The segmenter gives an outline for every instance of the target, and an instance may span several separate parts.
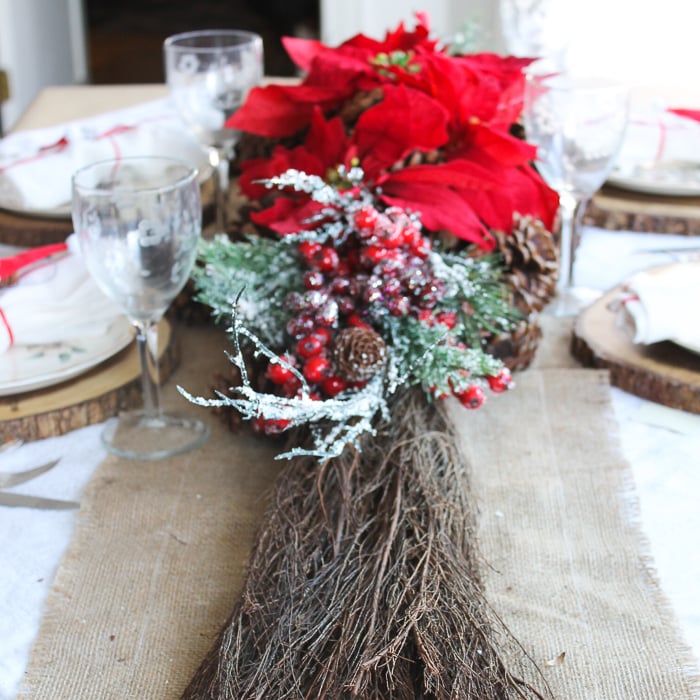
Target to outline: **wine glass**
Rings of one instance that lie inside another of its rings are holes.
[[[238,136],[237,132],[225,126],[226,121],[242,105],[251,89],[261,81],[263,74],[263,50],[261,37],[255,33],[238,30],[199,30],[169,36],[164,43],[164,57],[166,81],[177,110],[184,121],[207,150],[210,163],[215,171],[216,201],[216,225],[218,231],[226,231],[226,213],[230,163]]]
[[[561,73],[546,74],[527,74],[524,98],[523,121],[527,140],[537,146],[537,168],[545,180],[559,194],[560,210],[560,266],[556,298],[548,310],[557,315],[574,315],[588,302],[593,300],[598,293],[576,287],[573,277],[575,250],[578,244],[580,221],[587,202],[602,185],[611,169],[623,139],[628,117],[628,89],[619,83],[599,78],[581,78]]]
[[[571,6],[558,0],[499,0],[499,18],[501,33],[507,52],[516,56],[536,58],[543,64],[562,67],[566,64],[572,29],[571,14]]]
[[[171,158],[145,156],[103,161],[85,166],[74,173],[72,180],[72,217],[83,258],[89,272],[103,292],[120,304],[135,328],[140,365],[143,395],[143,409],[125,412],[107,422],[102,438],[107,449],[121,456],[138,459],[158,459],[187,451],[201,444],[209,433],[206,425],[192,417],[164,414],[160,408],[157,353],[157,325],[169,305],[186,283],[194,263],[201,232],[201,198],[197,169],[187,163]]]

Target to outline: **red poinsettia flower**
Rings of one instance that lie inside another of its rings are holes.
[[[278,175],[290,167],[323,177],[330,171],[357,158],[364,171],[367,186],[375,190],[381,200],[419,213],[426,228],[435,231],[447,229],[461,238],[488,249],[494,244],[490,229],[511,230],[514,212],[536,216],[551,230],[558,205],[557,195],[545,184],[530,165],[535,156],[534,147],[510,135],[509,130],[521,112],[524,82],[523,69],[530,60],[486,54],[454,57],[439,49],[429,37],[427,18],[419,14],[416,30],[408,32],[402,23],[381,42],[359,34],[334,49],[315,40],[285,39],[285,47],[294,61],[307,73],[300,85],[274,85],[254,90],[241,110],[229,120],[228,126],[271,138],[305,135],[303,142],[295,148],[275,147],[271,158],[244,163],[241,184],[245,193],[253,197],[262,194],[254,181]],[[253,216],[256,221],[282,233],[299,230],[318,206],[285,193],[268,209]],[[333,114],[356,94],[371,91],[378,101],[347,124]],[[416,166],[405,163],[416,154],[425,154]]]

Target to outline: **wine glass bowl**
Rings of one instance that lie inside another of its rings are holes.
[[[174,104],[184,122],[208,152],[210,162],[217,176],[217,229],[226,230],[226,195],[228,188],[228,169],[238,135],[236,131],[226,127],[226,122],[244,102],[250,90],[263,79],[263,50],[261,37],[255,33],[239,30],[219,30],[214,29],[186,32],[168,37],[163,44],[166,81]]]
[[[613,166],[625,132],[628,114],[628,90],[624,85],[604,79],[576,77],[564,74],[533,74],[527,75],[524,98],[523,123],[528,141],[537,147],[537,167],[544,180],[559,194],[561,227],[560,236],[560,269],[554,313],[564,315],[575,314],[592,295],[575,286],[573,278],[574,253],[578,240],[578,230],[582,213],[588,201],[603,184]]]
[[[201,232],[201,199],[197,168],[176,159],[146,156],[98,162],[77,170],[72,179],[72,208],[73,222],[86,268],[101,290],[120,305],[135,328],[140,363],[144,405],[143,410],[121,413],[118,419],[107,422],[102,440],[110,451],[125,457],[145,459],[161,458],[192,449],[205,439],[208,431],[204,423],[188,417],[165,415],[160,408],[157,349],[157,327],[167,308],[186,283],[194,264]]]

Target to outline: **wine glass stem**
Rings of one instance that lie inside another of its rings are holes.
[[[557,287],[560,292],[571,289],[574,285],[573,273],[575,258],[575,252],[578,245],[579,226],[587,199],[575,197],[572,193],[565,192],[560,195],[560,216],[561,220],[560,235],[560,271]]]
[[[156,322],[134,322],[140,367],[143,399],[143,411],[146,417],[153,418],[160,416],[159,373],[157,353],[158,349],[158,327]]]
[[[216,147],[209,147],[209,161],[214,171],[215,203],[215,221],[217,233],[226,232],[228,219],[227,214],[229,182],[229,158],[224,149]]]

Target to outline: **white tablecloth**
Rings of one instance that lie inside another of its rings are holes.
[[[629,505],[630,518],[640,518],[664,591],[677,614],[688,643],[700,659],[700,597],[697,583],[700,579],[700,554],[696,542],[700,527],[700,509],[696,506],[700,493],[700,417],[653,404],[613,388],[612,399],[619,426],[611,425],[611,431],[618,431],[623,452],[632,467],[639,503]],[[30,649],[39,627],[45,598],[75,525],[77,511],[46,511],[0,507],[0,700],[12,700],[26,666]],[[106,454],[99,441],[100,426],[92,426],[60,437],[27,444],[0,459],[0,469],[9,471],[32,467],[61,455],[61,462],[52,470],[15,490],[25,493],[68,499],[80,499],[82,490]],[[669,261],[667,257],[638,254],[637,249],[688,245],[688,238],[663,235],[609,233],[587,228],[579,253],[576,274],[578,283],[603,290],[612,287],[635,270]]]

